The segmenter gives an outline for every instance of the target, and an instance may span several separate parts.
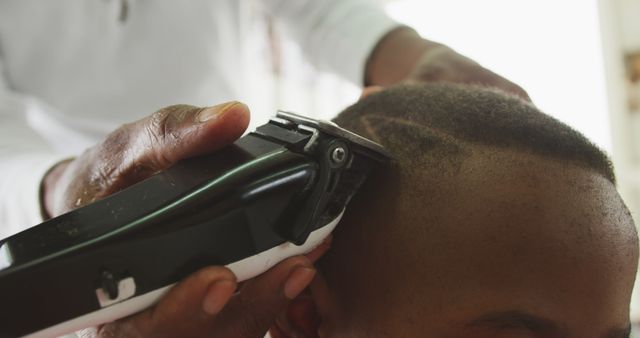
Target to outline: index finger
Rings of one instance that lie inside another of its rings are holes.
[[[137,314],[105,325],[98,330],[98,337],[198,337],[203,336],[210,332],[213,321],[217,314],[229,300],[236,288],[236,280],[234,274],[226,267],[213,266],[204,268],[189,276],[170,289],[168,293],[156,305]]]
[[[330,249],[332,242],[332,234],[329,234],[323,241],[322,243],[312,250],[304,255],[305,256],[313,263],[314,263],[319,259]]]

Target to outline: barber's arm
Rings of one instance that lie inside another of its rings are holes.
[[[495,87],[528,99],[527,93],[518,86],[485,68],[474,61],[456,52],[447,46],[424,39],[413,30],[392,20],[374,0],[301,0],[297,1],[277,0],[262,0],[268,12],[282,22],[290,35],[299,43],[306,57],[318,68],[335,72],[358,85],[373,86],[388,86],[406,80],[430,82],[439,81],[474,84]]]
[[[365,77],[365,85],[386,86],[406,80],[429,82],[443,81],[448,82],[474,84],[498,88],[521,97],[530,101],[528,94],[519,86],[483,67],[476,62],[458,53],[445,45],[424,39],[414,30],[408,27],[398,27],[385,35],[380,41],[371,54],[366,64]]]

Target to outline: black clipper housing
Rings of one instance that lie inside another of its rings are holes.
[[[16,337],[34,333],[175,283],[204,266],[229,265],[288,242],[303,245],[310,233],[339,218],[351,198],[375,166],[390,158],[380,145],[349,132],[330,122],[320,121],[287,112],[279,112],[274,119],[229,146],[215,153],[179,162],[170,168],[113,195],[55,218],[15,235],[0,241],[0,337]],[[132,287],[123,287],[122,280],[128,280]]]

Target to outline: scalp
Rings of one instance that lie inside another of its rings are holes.
[[[436,314],[446,305],[457,302],[452,297],[486,286],[486,294],[500,286],[525,285],[524,275],[533,280],[541,275],[563,280],[560,276],[570,270],[573,274],[591,278],[595,275],[617,276],[628,285],[632,284],[637,262],[637,237],[632,218],[616,191],[610,162],[606,155],[580,134],[522,101],[491,90],[447,85],[399,86],[373,95],[349,108],[336,119],[336,123],[383,144],[395,157],[391,166],[374,174],[351,203],[340,226],[335,232],[333,248],[322,262],[322,269],[351,314],[375,309],[367,304],[372,297],[387,307],[418,304],[422,312]],[[622,299],[628,295],[620,293],[607,298]],[[416,295],[415,290],[423,290],[422,296]],[[583,293],[598,291],[584,288]]]

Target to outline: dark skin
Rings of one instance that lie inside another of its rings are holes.
[[[122,126],[107,136],[104,141],[87,150],[77,158],[57,166],[45,179],[45,209],[50,216],[56,216],[109,195],[142,180],[180,160],[214,151],[231,143],[243,133],[249,122],[249,111],[245,104],[237,102],[231,102],[212,107],[204,108],[185,105],[178,105],[165,108],[145,118]]]
[[[479,146],[455,177],[433,182],[423,179],[436,199],[417,198],[405,191],[386,191],[394,200],[357,198],[335,236],[333,246],[322,265],[323,269],[310,288],[310,292],[298,298],[274,328],[274,337],[368,337],[505,338],[538,337],[625,338],[629,336],[629,304],[638,261],[637,237],[633,221],[612,183],[590,170],[537,156]],[[375,208],[383,210],[378,214],[370,215]]]
[[[184,105],[167,107],[143,119],[123,126],[106,137],[104,141],[87,150],[79,157],[60,163],[49,172],[43,180],[43,210],[46,216],[53,217],[100,199],[142,180],[182,159],[212,152],[231,143],[241,135],[246,128],[249,118],[248,108],[239,102],[208,109]],[[106,336],[135,336],[172,337],[204,336],[215,337],[262,337],[278,313],[309,284],[315,274],[312,264],[329,246],[324,245],[305,257],[294,257],[284,261],[264,275],[249,282],[242,289],[243,297],[231,297],[237,286],[234,275],[225,267],[210,267],[191,276],[173,290],[156,306],[137,315],[102,327],[100,334]],[[385,86],[404,80],[421,81],[444,81],[482,84],[499,88],[527,99],[526,93],[516,85],[443,45],[423,39],[411,28],[401,27],[386,35],[372,53],[365,67],[366,84]],[[198,313],[200,319],[194,321],[192,313]],[[205,112],[211,112],[209,120],[205,120]]]

